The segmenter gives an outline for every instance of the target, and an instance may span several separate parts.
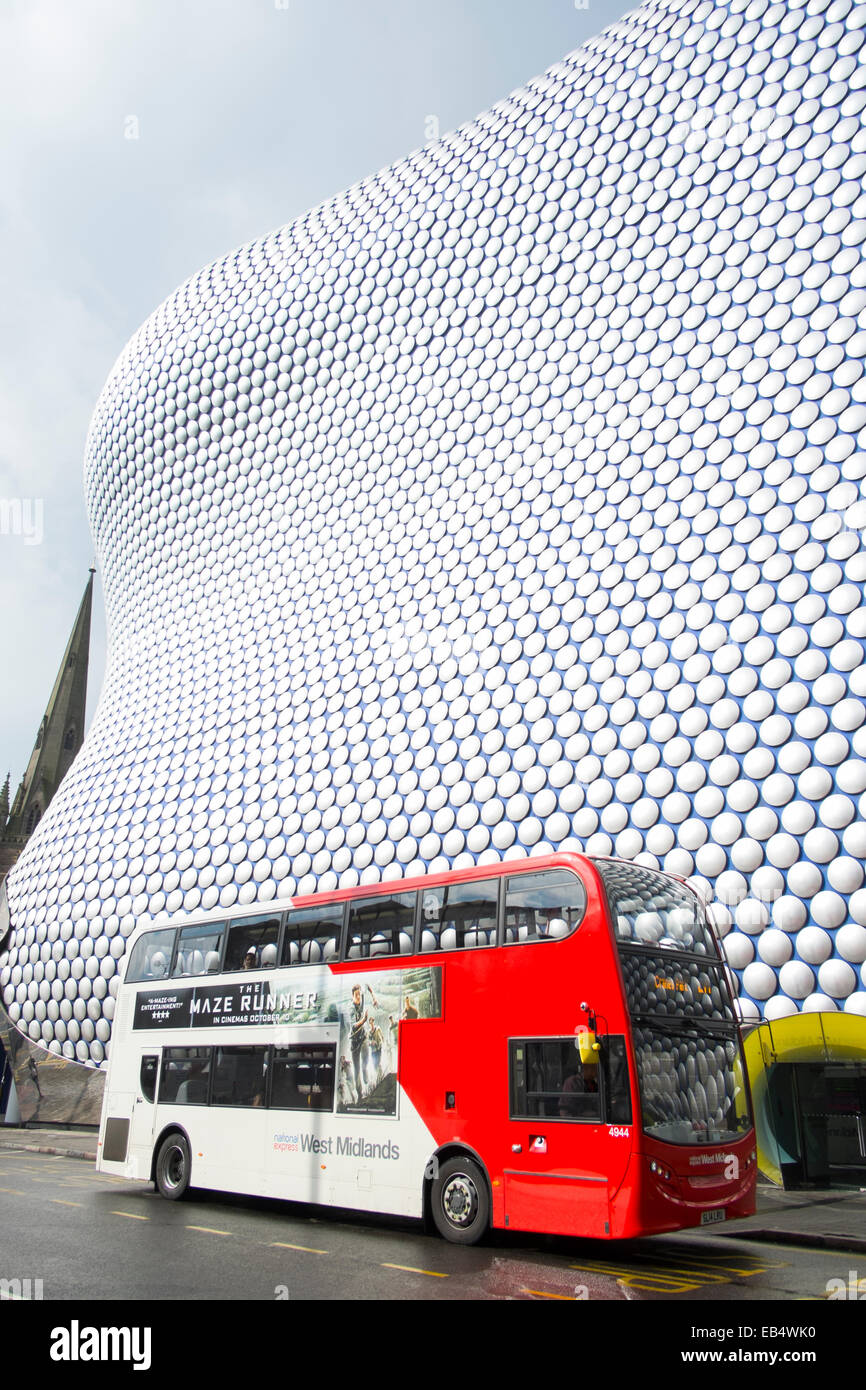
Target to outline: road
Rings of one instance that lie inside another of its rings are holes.
[[[495,1232],[485,1244],[464,1250],[423,1232],[418,1225],[263,1200],[195,1192],[187,1202],[171,1203],[154,1194],[151,1187],[97,1174],[89,1163],[60,1156],[0,1153],[0,1220],[3,1234],[0,1279],[41,1279],[43,1300],[428,1300],[753,1302],[757,1300],[826,1300],[828,1280],[848,1277],[851,1255],[761,1244],[714,1232],[697,1232],[614,1245]]]

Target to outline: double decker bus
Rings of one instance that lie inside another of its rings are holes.
[[[491,1227],[606,1239],[637,1237],[747,1215],[754,1210],[756,1146],[731,982],[701,900],[682,880],[631,863],[560,853],[301,897],[242,912],[211,911],[136,932],[117,997],[98,1152],[101,1171],[151,1182],[170,1200],[196,1187],[426,1218],[449,1240],[471,1245]]]

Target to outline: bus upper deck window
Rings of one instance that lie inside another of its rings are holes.
[[[281,963],[284,965],[311,964],[337,959],[343,919],[343,903],[337,903],[329,906],[296,909],[287,913]]]
[[[173,976],[198,976],[216,972],[219,968],[224,928],[224,923],[209,925],[201,925],[182,928],[179,934]]]
[[[273,968],[276,964],[276,948],[280,923],[280,914],[270,916],[247,917],[229,922],[225,967],[226,971]]]
[[[569,935],[581,921],[586,908],[586,893],[582,880],[569,870],[552,870],[536,873],[526,873],[508,879],[506,885],[505,920],[505,943],[511,943],[557,939]]]
[[[125,980],[139,982],[156,981],[168,978],[174,946],[175,928],[170,928],[146,933],[139,938],[131,953],[129,965],[126,974]]]
[[[421,909],[421,952],[442,950],[467,949],[497,945],[499,880],[491,879],[436,886],[423,890]]]
[[[348,935],[346,953],[348,960],[387,955],[411,954],[413,947],[416,895],[412,893],[399,893],[395,892],[355,901],[350,904]]]

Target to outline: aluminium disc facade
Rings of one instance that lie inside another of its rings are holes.
[[[866,148],[865,7],[843,0],[652,1],[470,124],[197,274],[159,308],[124,350],[96,407],[87,449],[86,490],[110,620],[110,657],[101,701],[86,744],[8,881],[12,928],[0,974],[4,1009],[31,1041],[91,1066],[104,1060],[123,945],[136,920],[220,905],[231,911],[284,896],[572,846],[664,867],[712,888],[746,1019],[829,1009],[866,1014],[866,636],[864,516]]]

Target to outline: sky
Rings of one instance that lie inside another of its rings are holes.
[[[287,0],[3,0],[0,16],[0,603],[4,647],[0,670],[0,783],[10,771],[13,794],[26,766],[95,555],[83,498],[83,456],[90,417],[111,367],[132,333],[178,285],[208,263],[286,223],[337,193],[477,115],[634,8],[622,0]],[[105,668],[107,631],[97,573],[87,723],[93,717]]]

